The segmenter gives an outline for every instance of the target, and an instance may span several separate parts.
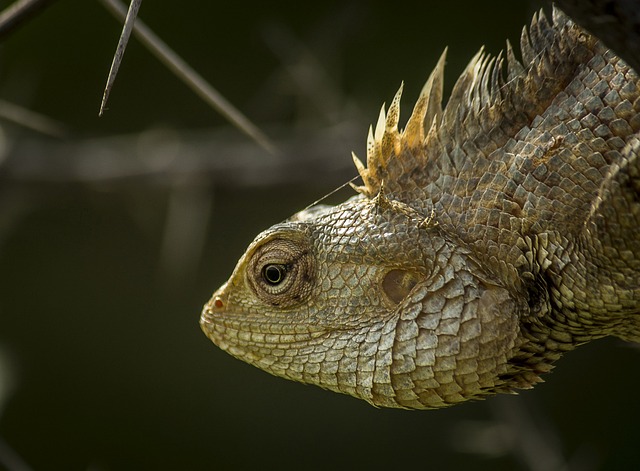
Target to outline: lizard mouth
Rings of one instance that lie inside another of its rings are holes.
[[[224,330],[223,324],[219,320],[221,316],[225,311],[227,306],[227,297],[221,292],[222,288],[220,288],[204,306],[200,318],[200,326],[203,332],[217,345],[221,346],[220,342],[224,336],[221,334]],[[222,329],[220,332],[216,333],[216,329]]]
[[[254,348],[272,348],[276,345],[286,345],[302,347],[319,341],[328,334],[326,329],[319,326],[308,326],[304,330],[296,328],[294,324],[287,322],[279,324],[279,328],[258,321],[253,323],[235,317],[233,309],[229,309],[228,298],[221,287],[203,307],[200,318],[200,327],[207,337],[219,347],[237,356],[242,356],[240,352]],[[248,326],[252,325],[253,329]]]

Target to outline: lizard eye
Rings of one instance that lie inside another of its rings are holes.
[[[274,306],[289,307],[301,303],[311,291],[313,276],[313,257],[304,241],[275,238],[267,241],[256,249],[248,263],[246,275],[248,283],[256,295],[263,301]]]
[[[262,270],[262,276],[267,283],[273,286],[275,286],[283,282],[287,272],[287,267],[283,265],[275,264],[269,264],[264,266]]]

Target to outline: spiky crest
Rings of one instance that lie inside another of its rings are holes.
[[[523,29],[520,44],[523,63],[516,59],[511,45],[507,41],[506,52],[492,58],[481,49],[471,60],[456,82],[444,110],[441,106],[446,48],[422,90],[404,130],[398,130],[401,94],[403,89],[401,85],[386,113],[383,105],[375,129],[370,127],[367,142],[367,167],[353,154],[354,162],[364,184],[354,189],[371,198],[379,194],[383,179],[388,192],[394,194],[402,191],[400,177],[418,166],[425,166],[428,160],[446,154],[446,149],[459,148],[485,130],[500,127],[513,129],[513,134],[546,108],[548,103],[540,102],[539,96],[554,96],[551,91],[559,92],[573,76],[574,71],[590,54],[590,46],[580,42],[579,28],[554,7],[552,24],[548,22],[541,10],[533,19],[530,27]],[[456,174],[464,162],[450,158],[451,171]],[[480,152],[490,153],[492,149],[478,148]]]

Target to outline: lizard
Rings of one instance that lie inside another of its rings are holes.
[[[434,409],[533,387],[558,359],[581,344],[607,336],[640,343],[640,83],[637,73],[603,44],[555,7],[550,21],[541,9],[520,36],[521,61],[509,45],[495,58],[479,50],[457,80],[443,108],[445,50],[423,88],[403,130],[399,126],[402,85],[387,109],[383,104],[376,126],[368,130],[366,166],[356,155],[352,156],[362,184],[354,187],[356,194],[337,206],[315,205],[260,233],[239,260],[228,281],[213,294],[200,315],[201,330],[221,349],[274,375],[354,396],[381,408]]]

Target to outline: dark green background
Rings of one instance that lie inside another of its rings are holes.
[[[70,129],[67,139],[48,138],[6,121],[0,122],[0,348],[7,375],[1,378],[4,402],[0,402],[0,460],[16,462],[11,450],[35,470],[206,469],[364,469],[581,470],[637,468],[639,453],[638,349],[614,340],[597,341],[566,356],[535,390],[440,411],[416,412],[376,409],[361,401],[275,378],[226,355],[207,340],[198,327],[199,310],[215,288],[225,281],[245,247],[259,231],[301,209],[355,174],[350,162],[351,149],[363,156],[367,126],[376,120],[380,104],[391,99],[402,79],[405,83],[405,109],[411,105],[444,46],[449,45],[447,88],[482,43],[495,55],[508,38],[516,44],[522,27],[539,5],[522,1],[423,2],[416,6],[403,2],[326,1],[322,2],[143,2],[139,17],[288,151],[284,162],[268,156],[235,130],[219,131],[228,126],[132,39],[105,116],[99,120],[96,113],[121,26],[94,0],[61,0],[0,44],[0,98],[56,119]],[[134,163],[157,157],[144,154],[144,139],[179,136],[172,166],[141,173],[108,166],[99,150],[119,134]],[[279,37],[289,65],[304,75],[294,37],[317,65],[302,87],[295,85],[270,45]],[[317,150],[320,135],[333,128],[344,129],[328,149]],[[205,137],[215,139],[204,159],[190,160]],[[252,165],[267,165],[262,178],[250,177]],[[309,159],[314,152],[325,156],[319,163]],[[333,199],[337,202],[351,194],[348,190]]]

